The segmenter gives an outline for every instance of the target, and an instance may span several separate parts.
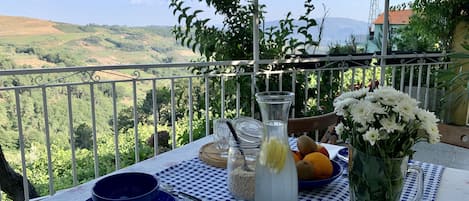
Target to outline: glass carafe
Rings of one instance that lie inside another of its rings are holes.
[[[291,104],[294,99],[294,93],[290,92],[276,92],[264,92],[256,93],[256,99],[259,105],[264,126],[264,130],[259,157],[256,163],[255,194],[255,201],[281,200],[298,200],[298,182],[296,168],[290,149],[288,141],[287,130],[288,115]]]

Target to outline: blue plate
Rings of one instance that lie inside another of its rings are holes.
[[[176,198],[172,196],[172,195],[167,192],[160,190],[158,194],[158,198],[155,200],[153,201],[176,201]],[[92,198],[90,198],[85,201],[92,201]]]
[[[332,160],[331,160],[333,167],[333,173],[331,177],[326,179],[316,180],[298,180],[299,184],[298,186],[300,190],[309,189],[311,189],[324,186],[330,183],[336,179],[340,176],[341,176],[343,169],[341,165],[336,162]]]
[[[349,156],[348,152],[348,148],[342,148],[344,149],[340,149],[338,152],[337,157],[341,160],[345,162],[348,162],[348,158]]]

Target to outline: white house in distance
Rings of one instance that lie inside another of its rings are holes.
[[[381,43],[383,34],[384,14],[385,13],[381,13],[373,22],[374,26],[374,30],[370,30],[370,34],[367,41],[367,45],[366,49],[368,53],[373,53],[381,50]],[[395,37],[396,31],[400,27],[408,25],[411,17],[413,13],[412,10],[408,9],[407,10],[403,10],[389,11],[389,37]],[[392,50],[396,50],[396,47],[392,46]]]

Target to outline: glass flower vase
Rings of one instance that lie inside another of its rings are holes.
[[[407,172],[414,172],[418,174],[418,181],[419,183],[416,194],[413,200],[420,200],[423,192],[423,172],[420,167],[413,165],[408,165],[408,156],[400,158],[383,158],[370,155],[350,146],[349,149],[349,171],[348,175],[349,179],[350,195],[350,200],[355,201],[371,201],[375,200],[386,201],[396,201],[400,200]]]
[[[256,99],[259,105],[264,126],[264,131],[261,144],[261,148],[258,159],[256,163],[255,192],[255,200],[261,201],[268,200],[298,200],[298,182],[296,168],[288,141],[287,129],[288,115],[291,104],[294,99],[294,93],[288,92],[262,92],[256,94]]]

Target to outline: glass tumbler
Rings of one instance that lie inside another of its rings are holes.
[[[220,152],[221,157],[225,157],[226,158],[228,156],[229,140],[231,133],[228,127],[227,122],[231,120],[229,119],[219,118],[221,119],[215,119],[213,124],[214,126],[213,128],[214,132],[213,136],[214,140],[214,143],[216,147]]]

